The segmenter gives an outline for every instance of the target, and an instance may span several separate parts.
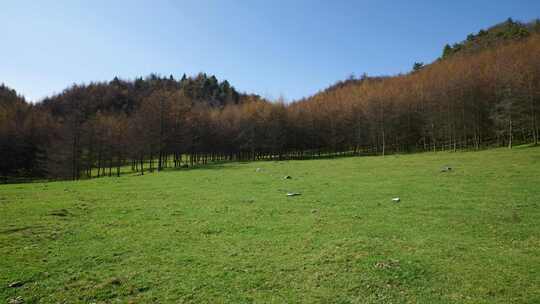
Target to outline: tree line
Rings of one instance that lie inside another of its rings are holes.
[[[538,144],[540,119],[540,35],[533,33],[521,39],[457,56],[448,56],[428,65],[416,65],[410,73],[389,77],[352,77],[310,97],[289,103],[281,101],[270,102],[259,96],[239,93],[226,81],[219,82],[216,77],[203,74],[178,79],[154,75],[129,81],[116,78],[109,82],[74,85],[60,93],[33,104],[27,102],[12,89],[0,85],[0,175],[7,181],[13,177],[74,179],[118,175],[126,167],[140,174],[169,167],[182,168],[220,161],[238,161],[292,159],[405,152],[468,149],[479,149],[486,146],[511,146],[522,143]]]

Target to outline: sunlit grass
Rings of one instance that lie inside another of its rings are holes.
[[[289,303],[293,302],[374,303],[534,303],[540,300],[540,147],[457,153],[438,153],[280,162],[231,163],[178,171],[172,170],[138,176],[134,174],[73,182],[0,185],[0,302],[20,296],[28,303],[106,303],[110,302],[159,303],[205,302],[212,303]],[[301,196],[287,197],[286,192],[300,192]],[[22,283],[21,287],[7,287],[16,280]],[[452,166],[451,172],[440,172],[443,166]],[[401,203],[391,203],[392,197],[401,197]]]

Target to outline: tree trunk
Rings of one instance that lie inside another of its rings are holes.
[[[509,136],[508,148],[512,149],[513,132],[512,118],[510,118],[509,121],[509,131],[508,138]]]
[[[386,144],[385,141],[385,132],[383,127],[382,134],[382,156],[385,156],[385,147],[386,149],[385,144]]]

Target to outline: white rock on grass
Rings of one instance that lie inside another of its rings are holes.
[[[297,196],[301,194],[297,192],[296,192],[288,192],[287,195],[288,197]]]
[[[398,203],[399,201],[400,203],[400,198],[398,197],[394,198],[392,198],[392,202]]]
[[[448,166],[446,166],[442,168],[441,171],[442,172],[448,172],[452,170],[452,167]]]
[[[10,288],[15,288],[23,286],[25,284],[21,281],[16,281],[11,283],[7,286]]]

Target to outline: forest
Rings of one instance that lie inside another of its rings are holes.
[[[538,144],[540,129],[540,21],[521,23],[510,19],[493,27],[468,36],[463,42],[445,46],[440,58],[429,64],[415,63],[411,72],[392,76],[370,76],[352,77],[304,99],[286,103],[282,100],[270,101],[257,95],[238,92],[229,82],[204,73],[192,76],[168,77],[156,75],[130,80],[115,78],[111,81],[74,85],[57,94],[35,103],[28,102],[13,89],[0,85],[0,176],[3,182],[24,179],[75,179],[119,175],[123,166],[141,174],[169,167],[182,168],[220,161],[303,159],[344,155],[368,155],[443,150],[479,149],[491,146],[511,146],[525,143]]]

